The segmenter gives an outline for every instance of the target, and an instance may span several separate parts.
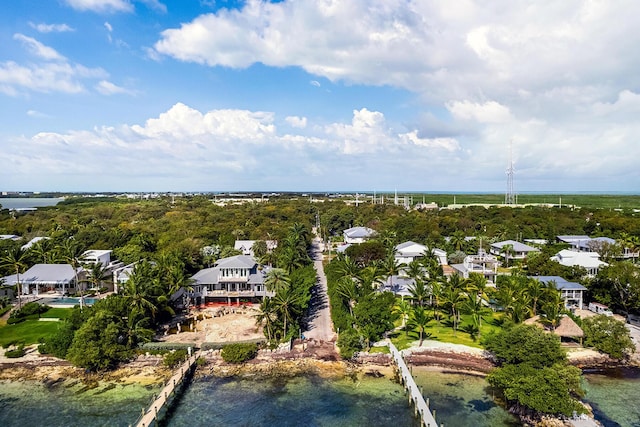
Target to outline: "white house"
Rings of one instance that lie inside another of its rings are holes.
[[[587,290],[586,288],[578,283],[570,282],[559,276],[529,276],[541,282],[546,284],[550,282],[554,282],[561,295],[564,304],[567,309],[576,308],[583,309],[583,295]]]
[[[510,254],[508,254],[508,259],[523,259],[527,257],[529,253],[540,251],[536,248],[517,241],[511,240],[507,240],[499,242],[492,243],[490,247],[490,253],[499,256],[506,258],[507,254],[505,248],[505,247],[510,245],[512,250]]]
[[[1,235],[0,236],[0,240],[9,240],[16,241],[20,239],[21,237],[17,235],[9,234],[3,234]]]
[[[253,251],[253,246],[256,242],[256,240],[236,240],[234,244],[234,249],[241,251],[243,255],[254,257],[255,255]],[[270,252],[277,248],[277,241],[273,240],[265,240],[267,251]]]
[[[111,258],[112,250],[88,250],[83,253],[82,258],[85,263],[90,264],[94,264],[101,263],[105,268],[111,264]]]
[[[558,262],[562,265],[571,267],[575,266],[582,267],[587,270],[587,275],[591,277],[595,276],[600,268],[609,265],[605,262],[601,261],[598,253],[594,252],[580,252],[564,249],[557,253],[555,256],[551,257],[551,260]]]
[[[456,274],[466,279],[469,278],[470,273],[475,273],[480,274],[485,277],[489,285],[494,285],[497,274],[497,268],[499,263],[496,257],[492,255],[490,255],[483,251],[479,251],[478,255],[470,255],[466,256],[462,264],[452,264],[451,266]]]
[[[69,292],[72,293],[76,291],[75,274],[73,267],[68,264],[36,264],[25,272],[19,275],[19,280],[21,287],[21,295],[38,295],[42,292],[54,291],[64,295]],[[4,281],[6,285],[12,286],[18,283],[18,275],[13,275],[4,277]],[[82,271],[81,267],[78,271],[79,275]]]
[[[345,243],[350,244],[359,244],[364,242],[376,236],[377,232],[372,229],[367,227],[357,226],[344,230],[343,233]]]
[[[407,241],[396,246],[395,258],[400,263],[408,264],[417,259],[424,257],[429,249],[426,246],[412,241]],[[431,252],[437,258],[440,265],[447,265],[447,256],[446,252],[437,248],[431,249]]]
[[[275,292],[267,291],[264,284],[269,268],[260,266],[251,256],[237,255],[216,261],[213,267],[201,270],[192,277],[194,291],[192,295],[196,299],[200,298],[202,303],[221,302],[231,304],[234,299],[237,305],[242,301],[257,302],[266,297],[275,297]]]
[[[42,240],[46,240],[50,238],[48,237],[34,237],[28,242],[20,247],[24,250],[30,249],[33,245]]]

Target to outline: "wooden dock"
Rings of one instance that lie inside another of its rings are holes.
[[[414,406],[414,414],[420,417],[422,426],[431,427],[436,427],[438,426],[434,416],[430,410],[428,404],[416,383],[399,350],[389,341],[389,348],[392,356],[398,368],[402,383],[409,394],[409,400]]]
[[[159,414],[165,405],[167,405],[171,400],[175,391],[182,383],[186,376],[191,370],[195,364],[199,356],[199,351],[191,356],[179,367],[171,378],[167,382],[161,391],[145,412],[144,411],[135,423],[136,427],[148,427],[157,424]]]

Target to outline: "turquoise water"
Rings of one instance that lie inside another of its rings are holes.
[[[17,382],[0,381],[0,426],[6,427],[43,426],[53,427],[82,426],[127,426],[135,420],[142,408],[148,405],[153,394],[159,391],[160,387],[145,387],[138,385],[104,385],[86,391],[83,384],[60,384],[48,387],[38,382],[23,381]]]
[[[591,405],[594,411],[595,418],[606,427],[640,427],[640,370],[634,369],[617,369],[599,373],[588,373],[584,375],[584,386],[587,392],[585,401]]]
[[[47,299],[42,299],[42,303],[50,306],[63,305],[80,305],[80,298],[62,297],[63,298]],[[84,298],[84,303],[87,305],[93,305],[99,299],[93,298]]]
[[[423,394],[430,399],[430,408],[435,411],[436,421],[447,426],[500,427],[521,426],[520,422],[504,409],[495,403],[489,386],[484,378],[470,375],[455,373],[443,373],[430,371],[425,368],[413,367],[413,373],[417,385],[423,389]]]
[[[328,380],[312,376],[301,376],[295,378],[259,380],[255,379],[228,379],[212,378],[195,380],[168,416],[164,425],[174,427],[191,427],[195,425],[218,426],[355,426],[394,426],[419,426],[406,400],[402,387],[385,378],[366,378],[354,381],[350,379]]]
[[[218,426],[320,426],[413,427],[419,425],[406,401],[403,389],[389,379],[366,377],[355,381],[351,379],[329,380],[313,376],[301,376],[293,378],[277,379],[199,378],[194,380],[182,396],[178,398],[162,425],[171,427]],[[86,390],[81,383],[59,384],[49,388],[38,382],[21,381],[15,382],[0,381],[0,426],[129,426],[160,388],[118,384]],[[433,372],[415,367],[413,373],[435,411],[438,423],[446,426],[501,427],[519,426],[518,421],[493,402],[491,391],[483,378],[461,374]],[[640,389],[640,370],[618,370],[604,374],[590,373],[585,375],[586,401],[592,405],[597,419],[606,427],[640,427],[640,405],[637,400]]]

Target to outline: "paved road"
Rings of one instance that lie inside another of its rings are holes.
[[[310,308],[310,316],[308,328],[304,333],[304,337],[326,341],[330,341],[336,338],[330,315],[327,290],[327,282],[322,263],[322,242],[320,238],[316,236],[313,240],[311,253],[317,275],[317,281],[311,301]]]

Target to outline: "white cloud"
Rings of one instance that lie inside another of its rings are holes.
[[[143,3],[149,8],[155,10],[159,12],[166,13],[167,11],[167,6],[162,3],[158,0],[138,0]]]
[[[414,130],[396,136],[386,124],[383,113],[365,109],[355,110],[350,124],[334,123],[323,126],[314,125],[310,135],[281,134],[275,126],[275,115],[270,112],[239,110],[213,110],[204,113],[178,102],[167,111],[141,124],[101,127],[64,133],[41,132],[30,138],[22,138],[0,148],[0,154],[13,160],[9,173],[42,175],[74,172],[74,177],[107,175],[110,185],[131,185],[131,176],[157,186],[157,175],[165,175],[175,182],[188,175],[190,182],[228,182],[231,188],[265,186],[273,188],[303,184],[307,175],[315,176],[322,185],[334,185],[338,170],[346,176],[359,171],[366,163],[380,174],[380,180],[389,179],[387,173],[397,174],[399,170],[410,175],[428,165],[436,165],[449,153],[458,150],[454,141],[419,138]],[[389,154],[376,159],[369,157],[373,151]]]
[[[447,109],[457,118],[465,120],[474,120],[481,123],[502,123],[510,121],[512,118],[511,114],[508,108],[494,101],[490,101],[480,104],[466,100],[464,101],[451,101],[446,104]]]
[[[32,22],[29,22],[29,25],[36,30],[41,33],[62,32],[71,32],[75,31],[75,29],[66,24],[46,24],[44,23],[36,24]]]
[[[107,30],[109,33],[113,32],[113,28],[111,24],[107,21],[105,21],[104,26]]]
[[[305,128],[307,124],[307,117],[289,116],[285,118],[285,120],[290,126],[297,128]]]
[[[125,94],[133,95],[135,93],[128,89],[118,86],[113,83],[106,80],[102,80],[94,87],[97,91],[104,95]]]
[[[30,117],[37,118],[50,118],[51,116],[47,114],[40,112],[36,110],[28,110],[26,114]]]
[[[62,61],[66,59],[54,49],[41,43],[38,41],[32,38],[19,33],[15,33],[13,37],[14,39],[22,42],[27,48],[31,53],[43,59],[47,60]]]
[[[319,82],[315,80],[311,80],[310,83],[313,86],[317,87],[321,87],[321,86],[320,82]]]
[[[107,12],[132,12],[134,9],[132,4],[127,0],[64,0],[68,5],[74,9],[82,11],[91,11],[100,13]]]
[[[39,92],[79,93],[86,91],[81,80],[106,77],[106,72],[98,68],[88,68],[78,64],[60,63],[49,63],[24,66],[11,61],[0,63],[0,90],[9,95],[15,96],[23,89]]]

